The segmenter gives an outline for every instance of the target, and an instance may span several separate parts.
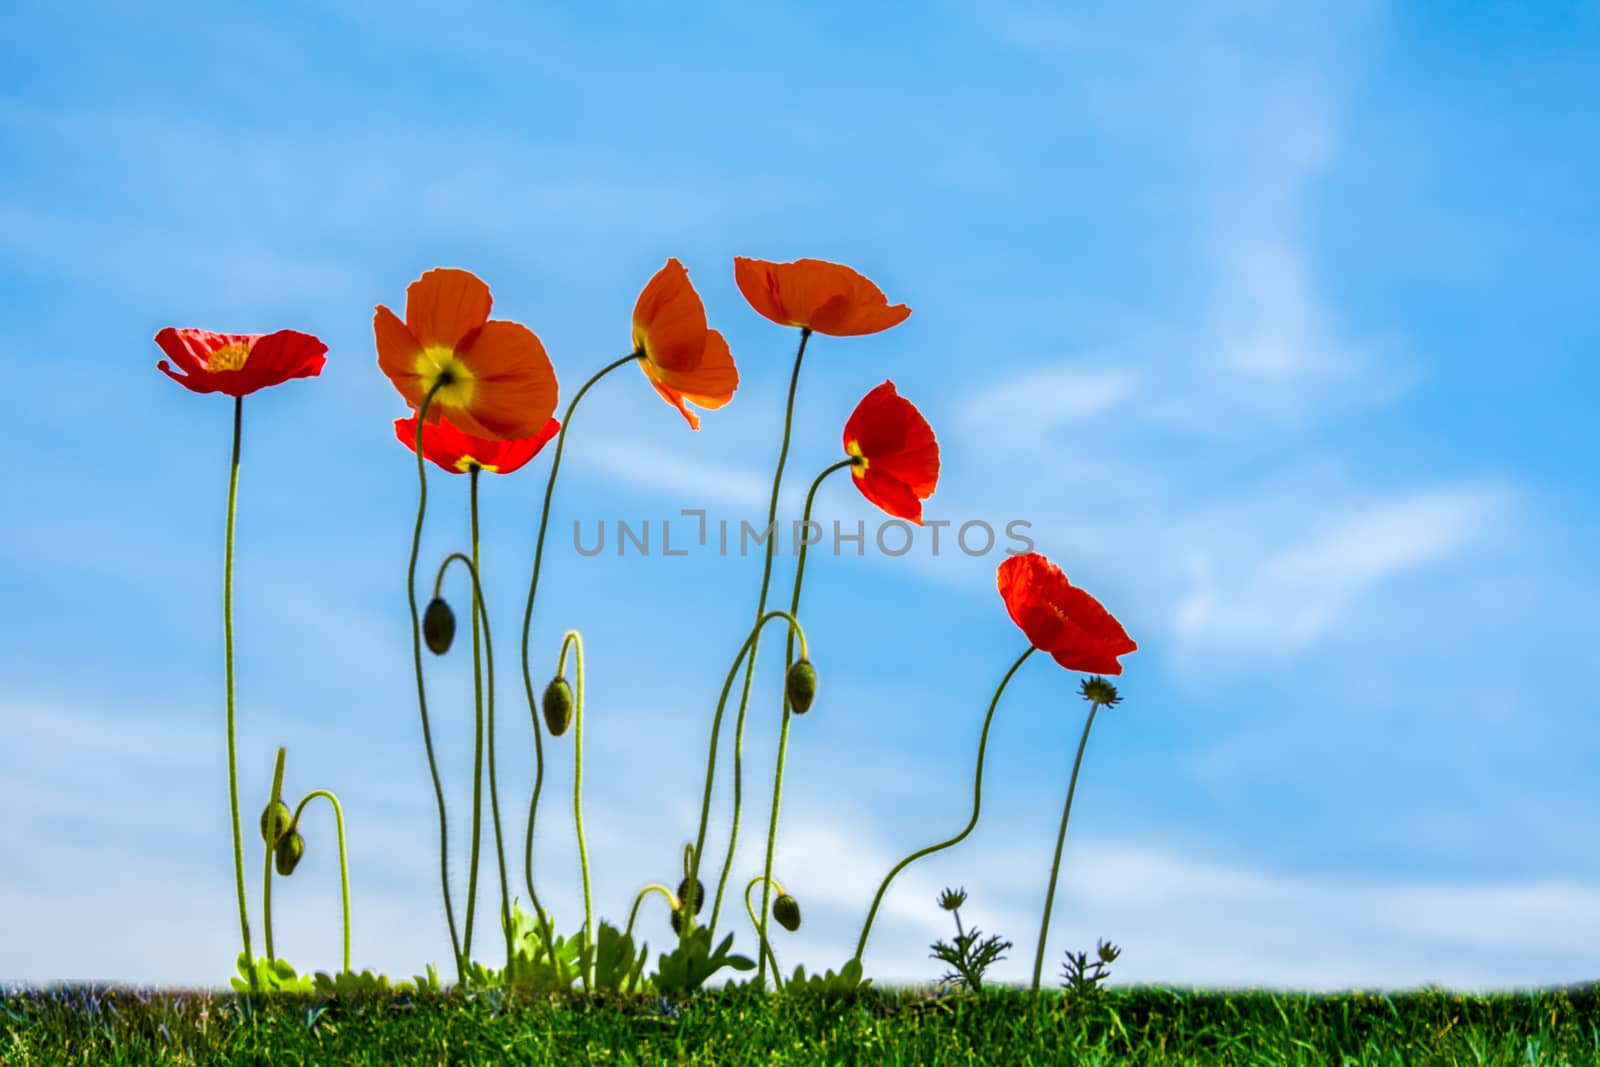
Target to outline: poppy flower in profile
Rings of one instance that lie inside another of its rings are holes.
[[[180,329],[168,327],[156,333],[154,340],[176,365],[177,370],[166,360],[159,361],[156,368],[196,394],[218,392],[238,398],[289,379],[318,376],[326,362],[327,345],[314,336],[292,330],[282,330],[269,334],[226,334],[190,328]]]
[[[997,585],[1011,617],[1035,647],[1050,654],[1065,669],[1105,675],[1119,675],[1123,669],[1116,657],[1136,651],[1138,647],[1115,618],[1091,594],[1071,585],[1060,568],[1038,553],[1009,556],[998,568]]]
[[[699,430],[699,416],[688,408],[688,402],[706,409],[718,409],[730,401],[738,385],[738,375],[729,347],[719,331],[708,329],[704,306],[689,281],[687,272],[679,260],[671,258],[650,280],[638,296],[632,318],[632,338],[642,369],[658,393],[684,415],[692,429]]]
[[[803,259],[781,263],[735,256],[735,280],[742,294],[757,312],[780,325],[800,327],[832,336],[856,336],[884,331],[904,321],[912,311],[907,305],[889,305],[884,293],[868,279],[847,266],[816,259]]]
[[[469,473],[475,468],[492,473],[507,474],[519,469],[536,456],[560,430],[560,422],[551,417],[539,434],[529,438],[509,440],[486,439],[467,434],[442,417],[438,423],[424,423],[422,430],[423,457],[450,473]],[[396,438],[414,451],[416,446],[417,418],[413,416],[395,420]]]
[[[940,464],[938,445],[930,425],[913,404],[898,395],[892,381],[886,381],[863,397],[846,423],[843,438],[844,450],[852,457],[851,474],[856,485],[866,498],[889,514],[921,525],[921,503],[935,492]]]
[[[559,391],[553,367],[539,338],[523,324],[489,318],[492,301],[487,284],[466,270],[440,268],[426,272],[408,287],[404,322],[384,305],[376,307],[374,327],[379,366],[413,409],[419,409],[430,390],[439,385],[426,412],[429,423],[445,417],[468,434],[487,439],[510,440],[536,436],[545,427],[556,407]]]

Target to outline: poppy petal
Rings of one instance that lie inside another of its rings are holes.
[[[909,486],[889,474],[869,465],[866,469],[852,468],[853,482],[866,498],[889,515],[922,525],[921,502]]]
[[[735,256],[735,280],[742,293],[757,312],[782,325],[806,327],[820,333],[841,336],[869,334],[888,329],[908,317],[911,309],[904,305],[890,306],[881,290],[869,280],[845,265],[814,259],[800,259],[786,264]]]
[[[493,302],[488,286],[470,271],[438,267],[425,273],[408,287],[405,323],[421,347],[457,348],[486,323]]]
[[[421,347],[412,331],[388,307],[376,306],[373,323],[379,366],[412,408],[420,408],[424,395],[417,370],[417,358],[421,351]]]
[[[703,303],[689,281],[687,271],[679,260],[671,258],[649,281],[639,295],[633,314],[633,339],[636,346],[643,349],[649,361],[667,371],[690,371],[698,365],[706,348],[707,321]]]
[[[471,371],[475,380],[470,416],[456,408],[447,413],[460,427],[477,436],[505,440],[537,436],[551,417],[559,400],[556,375],[542,343],[533,331],[518,323],[494,319],[484,324],[469,346],[457,353]]]

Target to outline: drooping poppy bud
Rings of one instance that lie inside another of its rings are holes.
[[[427,606],[423,620],[423,630],[425,641],[429,649],[437,655],[443,655],[451,648],[455,631],[455,618],[452,610],[442,598],[435,597]]]
[[[812,706],[816,693],[817,681],[815,668],[808,659],[801,659],[790,667],[786,677],[786,688],[789,702],[796,714],[804,714]]]
[[[292,816],[289,808],[281,799],[264,807],[260,820],[260,827],[263,840],[266,845],[273,847],[289,826]]]
[[[671,928],[675,934],[681,934],[683,925],[683,918],[681,909],[673,909],[670,914]]]
[[[691,901],[689,891],[690,881],[686,878],[681,880],[677,888],[677,896],[681,906],[686,907],[691,907],[693,914],[698,915],[702,910],[705,900],[705,893],[704,884],[697,878],[694,884],[695,889]]]
[[[547,726],[552,736],[558,737],[564,734],[573,720],[574,699],[571,687],[564,677],[558,676],[549,683],[542,696],[542,713]]]
[[[291,829],[279,838],[275,850],[275,866],[278,874],[285,877],[290,876],[305,852],[305,841],[297,830]]]
[[[786,893],[779,896],[772,905],[772,917],[789,932],[797,931],[801,923],[801,916],[799,906],[795,898]]]

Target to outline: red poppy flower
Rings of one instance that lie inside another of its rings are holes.
[[[437,423],[425,423],[422,432],[423,457],[450,473],[470,473],[474,466],[491,473],[508,474],[518,469],[535,457],[560,430],[560,421],[551,417],[537,436],[515,440],[496,440],[477,437],[466,433],[443,418]],[[416,446],[417,418],[413,416],[395,420],[396,437],[414,451]]]
[[[559,396],[556,376],[540,339],[522,323],[488,319],[492,301],[488,286],[469,271],[442,268],[429,271],[408,287],[404,322],[384,305],[376,308],[374,327],[379,366],[414,410],[420,408],[428,392],[443,380],[427,410],[429,423],[445,417],[468,434],[497,441],[537,437],[552,416]]]
[[[1120,624],[1091,594],[1071,585],[1061,569],[1038,553],[1009,556],[1000,564],[997,577],[998,588],[1011,617],[1037,649],[1050,653],[1057,663],[1070,670],[1117,676],[1123,671],[1117,657],[1137,650],[1137,646]]]
[[[935,492],[939,469],[939,450],[932,428],[913,404],[898,395],[892,381],[886,381],[862,398],[847,422],[843,437],[844,449],[853,459],[851,471],[856,486],[869,500],[889,514],[921,524],[921,502]]]
[[[293,330],[281,330],[271,334],[224,334],[196,329],[165,328],[156,334],[154,340],[184,374],[178,374],[166,360],[159,361],[156,368],[195,393],[220,392],[237,398],[293,378],[317,376],[325,365],[327,346],[316,337]]]
[[[890,306],[880,288],[848,266],[815,259],[800,259],[786,264],[735,256],[735,276],[738,287],[755,311],[781,325],[808,328],[815,332],[837,336],[865,335],[886,330],[905,320],[912,310],[904,304]]]
[[[738,374],[728,346],[720,332],[708,328],[703,304],[688,280],[687,270],[673,257],[651,279],[640,293],[632,316],[632,337],[636,352],[642,355],[640,366],[658,393],[681,412],[693,429],[699,429],[699,417],[687,407],[686,400],[706,409],[718,409],[730,401],[738,385]]]

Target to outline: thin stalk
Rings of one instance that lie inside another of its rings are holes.
[[[469,854],[469,880],[464,924],[462,952],[470,961],[479,871],[484,743],[483,668],[480,645],[480,598],[475,581],[471,616],[474,683],[475,728],[474,734],[473,787],[471,843]],[[471,565],[475,574],[479,569],[478,468],[475,464],[470,471],[470,505]]]
[[[263,882],[264,916],[264,931],[266,955],[269,962],[275,960],[273,936],[272,905],[272,883],[274,854],[277,840],[267,841],[265,848]],[[268,830],[273,829],[272,814],[280,800],[286,757],[286,748],[280,746],[277,753],[272,787],[268,805]]]
[[[766,547],[761,585],[755,614],[758,621],[755,632],[759,634],[759,620],[764,617],[771,576],[776,537],[774,526],[782,479],[791,438],[794,408],[798,379],[811,328],[803,327],[791,375],[786,403],[783,435],[769,502]],[[734,804],[729,849],[730,862],[737,842],[742,802],[742,739],[759,641],[759,636],[746,662],[746,671],[736,720],[734,746]],[[710,928],[714,931],[720,909],[722,891],[720,887],[713,906]]]
[[[1074,762],[1058,834],[1044,906],[1032,978],[1031,990],[1036,994],[1039,990],[1045,946],[1066,832],[1080,767],[1090,730],[1100,704],[1091,701],[1091,707],[1082,733]]]
[[[759,934],[763,945],[768,945],[768,918],[770,914],[771,880],[788,735],[792,714],[787,685],[787,670],[794,661],[794,636],[792,630],[788,638],[785,657],[785,680],[782,716],[777,755],[764,870],[763,898]],[[853,460],[848,459],[830,466],[821,472],[813,482],[806,497],[801,526],[802,531],[808,529],[816,494],[823,481],[834,472],[852,465]],[[793,590],[789,612],[792,617],[798,617],[803,577],[809,544],[807,538],[801,537]],[[764,989],[767,954],[763,953],[759,960],[757,988]],[[774,966],[775,985],[782,981]]]
[[[771,878],[763,876],[756,876],[748,883],[744,893],[744,903],[751,922],[761,936],[760,951],[762,968],[764,973],[765,965],[770,959],[773,972],[775,989],[782,990],[783,982],[774,952],[766,936],[766,915],[764,911],[759,921],[750,900],[750,891],[759,883],[764,883],[763,905],[765,909],[772,885]]]
[[[238,481],[240,466],[243,396],[235,398],[230,476],[226,523],[223,601],[225,656],[226,728],[230,805],[238,908],[242,942],[252,989],[256,986],[255,970],[246,894],[242,839],[239,810],[236,749],[234,643],[232,616],[232,584]]]
[[[314,790],[306,795],[296,807],[290,825],[296,827],[303,811],[310,801],[319,797],[326,799],[332,807],[335,815],[340,869],[343,937],[342,948],[342,971],[348,974],[351,970],[351,929],[352,925],[345,826],[341,805],[336,795],[329,790]]]
[[[537,810],[544,776],[541,717],[530,669],[529,648],[532,614],[542,566],[542,557],[554,487],[564,449],[564,444],[577,404],[592,386],[611,371],[642,357],[643,353],[637,350],[601,368],[580,388],[568,405],[556,441],[556,448],[545,492],[536,540],[535,558],[526,605],[521,638],[521,667],[535,738],[536,774],[530,801],[525,846],[524,874],[531,904],[543,934],[547,953],[555,959],[549,924],[545,920],[532,877],[532,849]]]
[[[679,902],[676,896],[665,886],[658,883],[651,883],[642,888],[637,894],[630,911],[625,930],[625,936],[631,937],[639,909],[645,897],[652,892],[658,893],[665,898],[673,912],[677,912],[679,908]]]
[[[592,986],[593,955],[595,947],[590,871],[588,862],[581,802],[583,750],[584,694],[584,660],[581,636],[575,631],[569,631],[564,637],[558,662],[557,676],[564,676],[567,651],[570,646],[574,654],[576,681],[574,703],[574,776],[573,799],[577,840],[584,896],[585,917],[584,934],[588,961],[583,968],[583,980],[586,993]]]
[[[419,504],[408,568],[407,593],[413,628],[413,648],[419,707],[426,753],[439,813],[440,837],[440,872],[445,911],[459,980],[463,985],[466,980],[465,960],[456,926],[448,879],[448,834],[445,800],[432,743],[426,701],[421,652],[421,627],[415,596],[416,570],[427,497],[427,488],[422,439],[426,412],[435,394],[448,380],[441,376],[429,390],[418,411],[416,435],[414,444],[419,482]]]
[[[980,736],[975,776],[973,813],[966,827],[954,837],[917,851],[904,858],[890,871],[877,891],[863,926],[853,959],[857,962],[861,961],[873,921],[889,884],[900,871],[916,860],[954,845],[965,839],[977,824],[981,808],[981,786],[987,739],[992,719],[1001,696],[1014,675],[1035,649],[1030,645],[1012,665],[996,690],[985,717]]]
[[[731,664],[720,694],[712,726],[702,807],[696,841],[693,845],[687,878],[692,895],[698,882],[698,872],[704,849],[720,725],[739,665],[754,646],[764,625],[774,618],[783,618],[791,628],[798,631],[802,656],[806,648],[805,633],[794,617],[782,611],[770,611],[761,616],[750,630]],[[680,946],[686,945],[688,934],[693,924],[693,906],[685,910],[680,932]],[[730,845],[717,891],[717,900],[721,899],[733,858],[732,841]],[[716,915],[715,910],[708,931],[714,936]]]

